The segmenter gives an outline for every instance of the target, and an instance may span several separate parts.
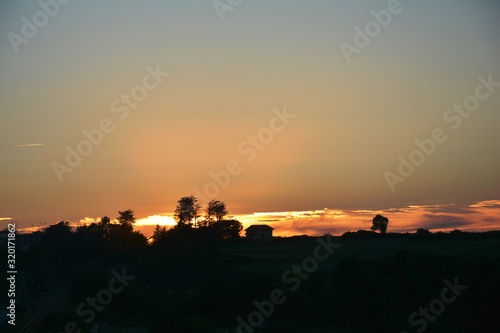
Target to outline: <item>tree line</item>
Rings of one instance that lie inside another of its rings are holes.
[[[177,223],[174,227],[168,229],[157,225],[152,236],[152,245],[161,246],[169,243],[188,240],[205,242],[227,240],[235,240],[240,238],[240,233],[243,229],[242,223],[231,216],[227,217],[228,213],[227,206],[223,201],[215,200],[211,200],[206,207],[204,216],[200,217],[199,213],[202,207],[195,196],[189,196],[181,198],[178,202],[174,213]]]
[[[211,200],[202,214],[202,207],[195,196],[186,196],[178,200],[174,214],[177,224],[168,228],[164,226],[157,225],[149,241],[141,232],[133,230],[136,220],[133,210],[129,209],[120,212],[116,219],[112,219],[108,216],[104,216],[97,222],[77,227],[74,233],[68,221],[62,221],[46,228],[44,238],[46,242],[71,242],[70,238],[64,238],[72,234],[79,239],[86,239],[89,243],[98,246],[106,246],[106,249],[119,252],[145,247],[148,243],[155,247],[162,247],[187,242],[209,243],[213,242],[239,239],[243,226],[239,221],[228,215],[228,210],[225,202],[218,200]]]

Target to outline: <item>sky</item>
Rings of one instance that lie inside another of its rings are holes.
[[[257,222],[271,224],[278,235],[335,233],[369,227],[374,213],[382,213],[390,219],[389,231],[410,231],[422,226],[437,230],[460,228],[470,230],[498,229],[500,120],[500,2],[492,0],[397,1],[257,0],[185,1],[75,0],[5,1],[0,6],[0,224],[16,223],[19,229],[65,220],[81,224],[131,208],[142,225],[171,223],[177,199],[195,194],[203,205],[212,198],[226,202],[230,213],[247,225]]]

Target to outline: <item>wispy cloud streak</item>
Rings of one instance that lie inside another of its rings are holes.
[[[15,147],[32,147],[43,146],[46,144],[42,143],[33,143],[29,144],[23,144],[15,145]]]

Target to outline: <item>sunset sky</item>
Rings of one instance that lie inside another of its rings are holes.
[[[107,215],[115,218],[120,210],[133,209],[141,224],[169,223],[179,197],[196,194],[203,206],[211,198],[226,201],[230,213],[248,225],[257,221],[274,226],[277,235],[337,233],[371,227],[369,222],[377,212],[390,218],[389,231],[412,231],[421,226],[435,230],[493,230],[500,226],[500,3],[495,0],[395,1],[267,0],[219,1],[197,0],[145,1],[59,0],[23,1],[7,0],[0,4],[0,223],[17,222],[18,229],[65,220],[80,224]]]

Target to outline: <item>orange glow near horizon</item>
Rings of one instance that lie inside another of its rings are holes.
[[[412,205],[400,208],[394,208],[383,210],[339,210],[329,209],[294,212],[283,212],[257,213],[235,217],[241,221],[245,228],[255,223],[267,224],[273,227],[275,236],[289,236],[306,234],[312,236],[316,236],[325,234],[340,235],[348,231],[369,230],[371,226],[371,220],[377,214],[382,214],[390,219],[388,232],[414,232],[419,228],[428,229],[433,232],[441,231],[445,232],[457,229],[464,231],[485,231],[498,229],[500,221],[500,200],[487,200],[464,206],[452,204],[426,205]]]
[[[372,218],[377,214],[382,214],[390,219],[388,232],[414,232],[419,228],[427,229],[433,232],[441,231],[448,232],[456,229],[475,232],[500,229],[500,200],[484,200],[467,205],[449,204],[421,205],[409,205],[404,207],[381,210],[368,210],[364,209],[350,210],[344,210],[324,208],[319,210],[279,212],[257,212],[250,214],[235,214],[234,218],[240,221],[245,229],[253,224],[267,224],[274,228],[274,236],[287,237],[297,235],[317,236],[326,234],[339,235],[349,231],[370,230]],[[138,219],[134,227],[149,238],[157,224],[168,228],[177,224],[173,216],[157,214]],[[69,222],[72,227],[98,222],[100,218],[85,217],[77,222]],[[19,231],[31,232],[32,228],[20,228]]]
[[[377,214],[382,214],[390,219],[388,232],[414,232],[419,228],[428,229],[432,232],[441,231],[445,232],[457,229],[464,231],[485,231],[499,229],[500,221],[500,200],[486,200],[463,206],[454,204],[416,205],[411,205],[399,208],[392,208],[384,210],[342,210],[325,208],[321,210],[281,212],[256,212],[252,214],[237,214],[233,216],[243,224],[244,229],[253,224],[267,224],[273,227],[275,236],[285,236],[304,235],[317,236],[329,233],[333,235],[340,235],[348,231],[369,230],[371,226],[371,220]],[[136,227],[148,236],[157,224],[163,225],[155,222],[164,219],[170,223],[165,226],[175,225],[175,221],[171,216],[157,216],[157,218],[147,218],[141,219],[142,223]]]

